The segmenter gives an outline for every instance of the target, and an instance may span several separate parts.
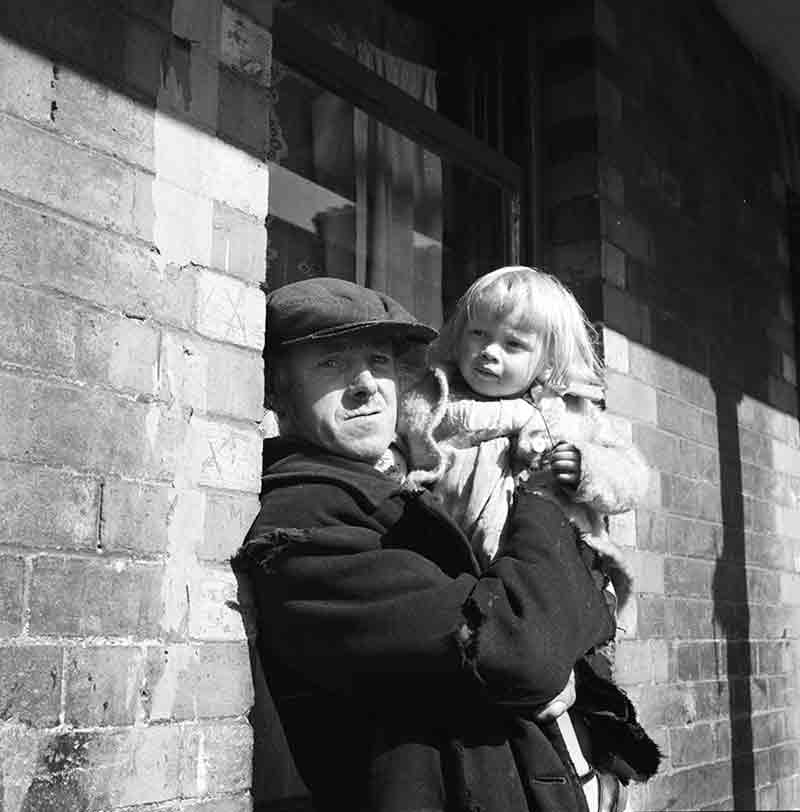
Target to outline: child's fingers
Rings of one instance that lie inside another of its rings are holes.
[[[563,485],[575,487],[579,483],[581,474],[581,454],[578,448],[568,443],[559,443],[549,452],[549,467],[556,481]]]

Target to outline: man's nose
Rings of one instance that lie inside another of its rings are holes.
[[[363,368],[354,375],[350,385],[350,390],[355,396],[367,397],[373,395],[377,390],[377,383],[371,371],[367,368]]]

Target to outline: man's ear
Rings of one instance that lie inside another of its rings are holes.
[[[289,373],[286,367],[285,359],[277,358],[268,365],[266,372],[265,387],[265,405],[279,417],[285,417],[288,411]]]

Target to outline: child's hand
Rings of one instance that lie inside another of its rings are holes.
[[[549,448],[550,444],[548,439],[547,428],[539,411],[535,411],[530,418],[519,431],[513,442],[513,462],[515,469],[520,470],[526,469],[539,470],[541,466],[542,458]]]
[[[567,711],[574,703],[576,698],[575,679],[574,669],[570,674],[564,689],[555,697],[536,713],[534,720],[541,723],[553,721]]]
[[[564,488],[573,490],[577,488],[581,478],[581,464],[582,456],[580,450],[572,444],[563,441],[555,444],[552,449],[544,455],[543,470],[549,470],[557,484]]]

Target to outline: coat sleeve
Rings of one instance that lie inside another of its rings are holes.
[[[324,689],[348,692],[366,684],[373,692],[385,685],[393,693],[418,690],[420,682],[468,689],[499,703],[533,709],[555,696],[565,684],[574,662],[595,643],[610,636],[612,621],[577,552],[571,530],[558,507],[532,494],[519,494],[506,546],[494,564],[480,577],[470,574],[448,575],[428,557],[410,549],[384,546],[376,528],[339,524],[321,527],[277,529],[257,520],[237,559],[252,572],[259,605],[259,633],[282,662]],[[307,487],[286,489],[318,509],[326,490]]]
[[[648,486],[649,470],[647,463],[639,449],[615,429],[607,414],[591,401],[582,399],[577,412],[570,415],[570,419],[578,422],[575,445],[582,451],[582,475],[575,497],[575,501],[587,504],[599,513],[612,514],[625,512],[636,507],[645,495]]]

